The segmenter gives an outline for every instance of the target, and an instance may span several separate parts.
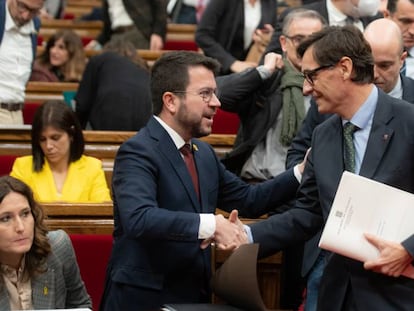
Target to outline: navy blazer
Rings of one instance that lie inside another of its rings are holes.
[[[211,0],[205,10],[196,30],[195,38],[196,42],[206,55],[216,59],[222,64],[222,73],[229,73],[231,65],[237,60],[245,60],[248,50],[244,48],[244,0]],[[263,28],[265,24],[270,24],[274,27],[276,26],[277,8],[275,0],[261,0],[261,19],[258,28]]]
[[[282,214],[276,215],[263,222],[251,226],[255,242],[259,242],[261,255],[269,254],[310,237],[317,233],[327,219],[343,170],[342,130],[341,117],[334,115],[315,129],[312,139],[312,147],[303,176],[295,207]],[[379,90],[379,97],[365,154],[359,175],[414,193],[414,106],[389,96]],[[333,253],[328,259],[321,284],[318,311],[339,311],[344,300],[348,284],[352,283],[352,290],[358,310],[414,310],[414,280],[403,277],[395,278],[365,270],[362,263]],[[414,234],[402,243],[410,254],[414,254]]]
[[[168,133],[153,116],[146,126],[133,137],[121,145],[115,160],[113,176],[114,222],[114,245],[107,273],[106,284],[102,304],[102,310],[126,310],[133,305],[135,310],[154,310],[166,303],[198,303],[206,300],[210,275],[210,249],[202,250],[198,236],[200,213],[214,213],[217,206],[227,211],[238,209],[241,215],[254,218],[295,195],[298,183],[290,170],[267,182],[252,186],[241,181],[237,176],[226,170],[217,157],[211,146],[199,140],[192,139],[195,162],[199,178],[200,200],[199,202],[189,173],[181,155]]]

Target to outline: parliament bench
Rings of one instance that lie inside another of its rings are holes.
[[[75,241],[74,246],[81,272],[87,288],[92,297],[95,309],[100,300],[103,290],[103,283],[106,265],[108,261],[111,247],[112,240],[111,236],[113,229],[113,207],[111,202],[105,203],[86,204],[84,203],[46,203],[42,204],[46,217],[46,223],[50,230],[62,229],[66,231],[71,237]],[[282,256],[279,252],[278,254],[259,260],[257,269],[258,281],[264,302],[268,308],[275,309],[279,308],[280,272]],[[212,257],[212,263],[213,271],[217,268],[227,259],[231,252],[218,250],[213,248]],[[247,224],[256,221],[255,219],[245,219],[241,218],[242,222]],[[220,303],[220,300],[213,296],[214,303]],[[223,213],[226,217],[228,214],[218,209],[216,213]],[[90,269],[95,272],[95,276],[91,274]]]

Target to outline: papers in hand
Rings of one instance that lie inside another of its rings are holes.
[[[363,235],[365,233],[370,233],[389,241],[401,242],[410,236],[414,234],[414,194],[409,193],[349,172],[344,172],[341,180],[329,215],[319,243],[319,247],[360,261],[373,260],[379,256],[379,250],[367,241]],[[414,278],[414,268],[411,264],[402,275]]]

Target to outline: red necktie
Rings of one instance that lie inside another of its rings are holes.
[[[185,163],[190,174],[192,179],[195,190],[197,194],[198,200],[199,198],[199,185],[197,172],[195,164],[193,155],[191,149],[190,144],[185,144],[184,146],[180,148],[180,152],[183,154]]]

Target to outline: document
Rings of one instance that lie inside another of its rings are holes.
[[[379,250],[365,239],[363,233],[370,233],[389,241],[401,242],[410,236],[414,234],[414,194],[404,191],[358,175],[345,171],[342,176],[331,210],[319,243],[319,247],[360,261],[373,260],[379,256]],[[414,268],[411,264],[402,275],[414,278]]]

